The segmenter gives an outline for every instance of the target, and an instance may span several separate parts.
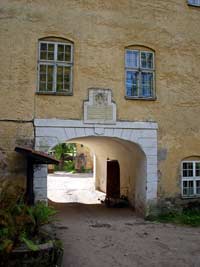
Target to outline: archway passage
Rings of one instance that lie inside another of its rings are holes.
[[[121,139],[108,137],[91,136],[89,137],[85,137],[68,140],[68,144],[79,144],[89,148],[93,156],[93,175],[95,182],[95,189],[108,195],[117,192],[116,198],[123,197],[128,199],[129,203],[139,211],[141,204],[145,202],[146,169],[146,157],[144,153],[138,145],[132,142],[126,141]],[[76,202],[81,202],[81,197],[77,195],[74,198],[72,191],[77,189],[72,186],[77,177],[79,181],[80,190],[76,193],[82,195],[81,186],[86,190],[87,188],[86,183],[89,181],[85,179],[85,188],[84,185],[84,179],[79,176],[75,177],[71,174],[64,175],[63,173],[58,173],[55,177],[55,186],[51,183],[52,191],[55,195],[56,186],[60,186],[63,190],[66,182],[66,193],[72,194],[72,197],[66,195],[66,199],[72,200],[67,202],[73,202],[73,196],[75,201]],[[110,164],[116,162],[121,167],[116,170]],[[57,202],[65,202],[60,192],[60,194]],[[90,194],[89,189],[87,194]],[[57,200],[55,198],[50,200]],[[71,179],[71,186],[70,183],[70,177]],[[87,175],[85,178],[89,178]]]
[[[94,155],[90,149],[82,144],[76,143],[62,143],[59,144],[49,151],[60,163],[58,166],[52,165],[48,165],[47,190],[47,196],[49,200],[58,203],[71,203],[94,204],[100,204],[105,198],[105,193],[95,190],[95,179],[93,173],[93,159]]]
[[[67,142],[74,142],[83,144],[91,149],[94,155],[94,168],[95,188],[100,191],[106,193],[107,181],[107,160],[118,160],[120,167],[120,196],[124,196],[128,198],[129,203],[139,211],[141,204],[145,202],[145,198],[146,172],[147,170],[146,157],[144,153],[141,148],[137,144],[117,138],[106,137],[98,136],[90,136],[88,137],[76,138]]]
[[[35,120],[36,132],[36,140],[35,149],[42,151],[47,151],[51,148],[60,143],[66,142],[72,142],[81,143],[89,147],[95,154],[94,168],[95,182],[96,189],[105,192],[106,182],[106,161],[108,158],[112,160],[118,160],[120,165],[120,175],[121,179],[120,188],[120,194],[127,196],[131,205],[135,207],[137,211],[145,215],[149,214],[150,208],[156,204],[157,196],[157,185],[158,181],[157,174],[157,123],[147,122],[115,122],[113,125],[85,123],[83,121],[48,119],[46,120],[40,119]],[[45,165],[38,168],[36,166],[34,174],[35,188],[35,200],[47,200],[47,185],[45,184],[47,173],[47,169]]]

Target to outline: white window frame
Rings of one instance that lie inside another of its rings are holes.
[[[43,41],[39,41],[38,48],[38,58],[37,77],[37,93],[46,94],[59,94],[72,95],[73,81],[73,44],[69,42],[65,42],[49,41],[41,40]],[[40,65],[49,65],[53,66],[54,71],[53,76],[53,90],[51,91],[43,91],[39,90],[40,88]],[[56,86],[57,88],[57,66],[71,67],[70,68],[70,87],[68,92],[62,91],[64,92],[58,92]],[[47,60],[40,59],[40,48],[42,43],[47,44],[51,44],[55,45],[54,54],[54,60],[50,60],[46,59]],[[70,61],[58,61],[57,58],[57,53],[58,45],[67,45],[71,47],[71,57]]]
[[[188,0],[188,5],[193,6],[200,7],[200,0]]]
[[[136,49],[126,49],[125,52],[125,95],[127,99],[155,99],[155,91],[156,93],[155,86],[155,54],[153,51]],[[138,82],[139,86],[138,87],[138,95],[136,96],[128,96],[127,93],[126,83],[127,77],[127,71],[134,71],[139,73],[139,77]],[[152,95],[150,96],[141,96],[140,93],[142,82],[142,77],[141,73],[144,72],[148,72],[153,74],[153,86]],[[128,51],[138,52],[139,54],[139,59],[137,63],[139,63],[139,65],[136,69],[136,67],[127,67],[126,64],[126,55]],[[152,55],[153,65],[152,69],[146,68],[141,67],[141,53],[144,53],[151,53]]]
[[[200,161],[198,160],[190,160],[186,161],[182,161],[181,166],[181,193],[183,198],[195,198],[200,197],[200,194],[197,194],[196,191],[196,181],[200,181],[200,176],[196,176],[196,163],[200,163]],[[194,193],[193,195],[184,195],[183,192],[183,182],[185,181],[193,181],[193,185]],[[186,163],[192,163],[193,167],[192,172],[193,170],[193,176],[185,177],[183,177],[183,164]]]

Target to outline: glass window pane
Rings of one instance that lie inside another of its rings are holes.
[[[200,194],[200,180],[199,180],[197,181],[196,182],[196,194]]]
[[[194,194],[193,181],[189,181],[189,195],[193,195]]]
[[[188,173],[188,177],[193,177],[193,170],[189,170],[187,171]]]
[[[192,181],[183,181],[183,195],[188,196],[193,196],[194,194],[194,182]]]
[[[58,66],[57,69],[57,75],[63,75],[63,66]]]
[[[151,52],[141,52],[141,67],[147,69],[153,69],[153,53]]]
[[[47,85],[47,90],[49,91],[53,91],[53,83],[48,82]]]
[[[183,181],[183,195],[187,196],[188,194],[188,184],[187,186],[188,182],[187,181]]]
[[[70,74],[71,72],[69,67],[65,67],[64,70],[64,90],[70,90]]]
[[[187,187],[187,181],[183,181],[183,187]]]
[[[48,51],[47,47],[47,43],[40,43],[40,59],[42,60],[46,60],[47,58],[47,49]]]
[[[188,192],[187,187],[187,181],[183,181],[183,195],[187,196]]]
[[[64,85],[63,91],[69,91],[70,89],[70,83],[69,82],[65,82]]]
[[[71,70],[70,67],[64,67],[64,75],[70,75]]]
[[[128,50],[126,52],[126,67],[131,68],[138,68],[139,66],[139,53],[138,51]]]
[[[138,81],[139,73],[135,71],[127,71],[126,74],[126,95],[129,96],[138,96]]]
[[[58,53],[57,58],[58,61],[64,61],[64,53]]]
[[[53,81],[53,75],[48,75],[48,82],[52,83]]]
[[[48,44],[48,52],[54,52],[54,44]]]
[[[53,69],[54,69],[53,65],[47,65],[48,67],[48,74],[52,74],[53,73]]]
[[[46,82],[40,82],[39,89],[39,91],[46,91]]]
[[[40,65],[40,73],[45,73],[46,75],[46,65]]]
[[[40,74],[40,81],[42,82],[46,82],[46,74]]]
[[[183,170],[183,177],[187,177],[187,171],[185,170]]]
[[[40,72],[39,76],[40,86],[39,90],[46,90],[46,74],[47,66],[45,65],[40,65],[39,68]]]
[[[193,163],[191,162],[184,162],[183,164],[183,168],[184,170],[193,169]]]
[[[196,170],[195,176],[196,174],[196,176],[200,176],[200,162],[196,162],[195,164]]]
[[[147,56],[147,68],[152,69],[153,69],[153,54],[152,53],[148,53]]]
[[[48,82],[52,82],[53,80],[53,66],[48,66],[48,70],[47,74],[48,78]]]
[[[183,191],[183,195],[186,196],[187,194],[187,188],[184,188]]]
[[[41,43],[40,46],[40,50],[47,51],[47,44],[45,43]]]
[[[57,83],[61,83],[59,84],[63,83],[63,76],[59,75],[57,75]]]
[[[58,53],[62,52],[63,54],[64,52],[64,45],[60,44],[58,46]]]
[[[48,52],[48,60],[54,60],[54,52]]]
[[[141,96],[144,97],[151,97],[153,94],[153,73],[143,72],[141,73],[142,77],[141,76],[142,81]]]
[[[65,59],[63,60],[67,61],[71,61],[71,46],[67,45],[65,45]]]
[[[183,162],[183,170],[187,170],[187,164],[189,163]]]
[[[46,60],[47,58],[47,52],[41,51],[40,54],[40,59],[42,60]]]
[[[58,47],[57,56],[57,60],[60,61],[64,61],[65,49],[65,45],[59,44]]]
[[[193,177],[193,162],[184,162],[183,165],[183,177]]]
[[[142,68],[146,68],[146,64],[147,66],[146,61],[147,63],[146,57],[146,53],[145,52],[141,52],[141,66]]]
[[[62,91],[63,89],[63,68],[65,67],[61,66],[58,66],[57,69],[57,87],[56,85],[57,91]]]
[[[183,164],[183,168],[184,170],[187,169],[187,163],[184,162]]]
[[[57,83],[57,91],[59,92],[63,91],[63,84],[61,83]]]

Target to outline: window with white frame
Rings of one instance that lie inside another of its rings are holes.
[[[37,91],[43,93],[59,93],[72,94],[72,77],[73,55],[73,47],[71,43],[65,42],[43,41],[39,41],[39,49],[38,72],[38,87]]]
[[[182,196],[185,197],[194,197],[199,196],[200,198],[200,161],[183,161],[182,164]]]
[[[188,0],[188,4],[194,6],[200,6],[200,0]]]
[[[151,51],[143,51],[135,49],[126,49],[125,62],[125,67],[126,93],[126,97],[131,98],[137,98],[146,99],[150,98],[150,99],[155,97],[155,74],[154,53]]]

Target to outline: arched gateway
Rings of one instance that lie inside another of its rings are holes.
[[[156,204],[157,196],[157,185],[158,181],[157,174],[157,123],[151,122],[136,122],[116,121],[116,106],[111,100],[111,91],[107,89],[91,89],[89,95],[89,101],[85,102],[84,107],[84,120],[37,119],[35,119],[35,142],[35,149],[46,152],[51,148],[60,143],[67,142],[71,142],[84,143],[92,149],[96,156],[96,161],[95,168],[97,188],[103,189],[105,177],[105,164],[107,155],[113,159],[118,159],[120,163],[120,169],[122,180],[122,185],[121,190],[130,200],[131,204],[135,206],[136,210],[144,214],[148,214],[151,206]],[[36,200],[47,200],[47,166],[41,165],[35,167],[34,174],[34,188]]]

